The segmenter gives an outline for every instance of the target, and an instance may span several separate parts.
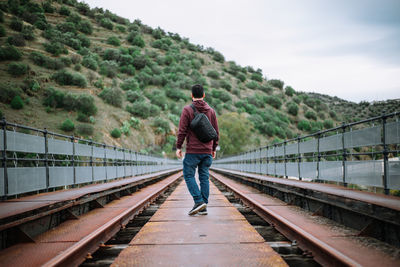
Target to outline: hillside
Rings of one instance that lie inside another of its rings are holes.
[[[342,122],[380,114],[380,104],[366,102],[358,104],[325,95],[298,92],[280,80],[263,77],[262,70],[249,66],[244,67],[232,61],[227,61],[221,53],[213,49],[193,44],[186,38],[159,28],[154,29],[137,20],[132,22],[101,8],[90,9],[88,5],[74,0],[42,1],[10,0],[0,2],[0,112],[9,121],[57,132],[84,137],[145,152],[159,153],[163,151],[172,156],[178,122],[182,107],[190,102],[190,87],[196,83],[203,84],[206,89],[206,100],[218,113],[221,132],[221,152],[226,155],[239,152],[252,147],[332,127]],[[382,105],[390,107],[387,111],[400,111],[400,100],[394,100]]]

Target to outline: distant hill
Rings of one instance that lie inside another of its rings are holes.
[[[166,32],[160,28],[153,29],[139,20],[131,21],[101,8],[90,9],[87,4],[73,0],[44,1],[10,0],[0,2],[0,112],[10,121],[67,134],[73,134],[98,141],[127,147],[145,152],[159,153],[163,151],[172,156],[180,113],[184,105],[190,103],[190,87],[196,83],[204,84],[206,91],[206,100],[218,113],[222,133],[221,152],[227,154],[236,153],[249,148],[333,127],[339,123],[379,115],[383,107],[389,112],[400,110],[399,100],[357,104],[334,97],[313,93],[298,92],[280,80],[263,78],[262,70],[249,66],[241,66],[235,62],[229,61],[219,52],[214,49],[192,44],[189,40],[176,33]],[[234,132],[246,132],[246,136],[233,137]]]

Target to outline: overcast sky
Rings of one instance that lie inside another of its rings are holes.
[[[303,0],[299,1],[287,0],[162,0],[85,0],[92,7],[102,7],[131,20],[138,19],[153,28],[159,26],[166,31],[177,33],[194,43],[213,48],[225,55],[226,60],[233,60],[240,65],[261,68],[268,79],[280,79],[298,91],[316,92],[338,97],[357,102],[400,98],[400,0]]]

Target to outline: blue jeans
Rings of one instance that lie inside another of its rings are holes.
[[[203,202],[208,203],[209,191],[209,169],[212,163],[212,156],[209,154],[189,154],[187,153],[183,161],[183,173],[186,184],[189,191],[193,198],[195,203],[199,203]],[[196,184],[195,175],[196,167],[198,167],[198,171],[200,183],[200,190],[199,188],[197,182]]]

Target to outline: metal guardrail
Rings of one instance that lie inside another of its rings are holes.
[[[151,155],[146,155],[132,150],[65,135],[7,122],[4,118],[0,122],[1,127],[0,134],[1,165],[0,170],[0,197],[4,198],[8,196],[60,187],[75,186],[79,184],[90,183],[145,174],[180,167],[181,162]]]
[[[352,184],[382,188],[387,195],[390,189],[400,190],[400,163],[399,158],[400,130],[399,111],[377,117],[347,124],[343,123],[341,126],[288,140],[249,151],[233,156],[215,160],[213,166],[220,168],[284,177],[295,177],[299,179],[333,181],[345,185]]]

